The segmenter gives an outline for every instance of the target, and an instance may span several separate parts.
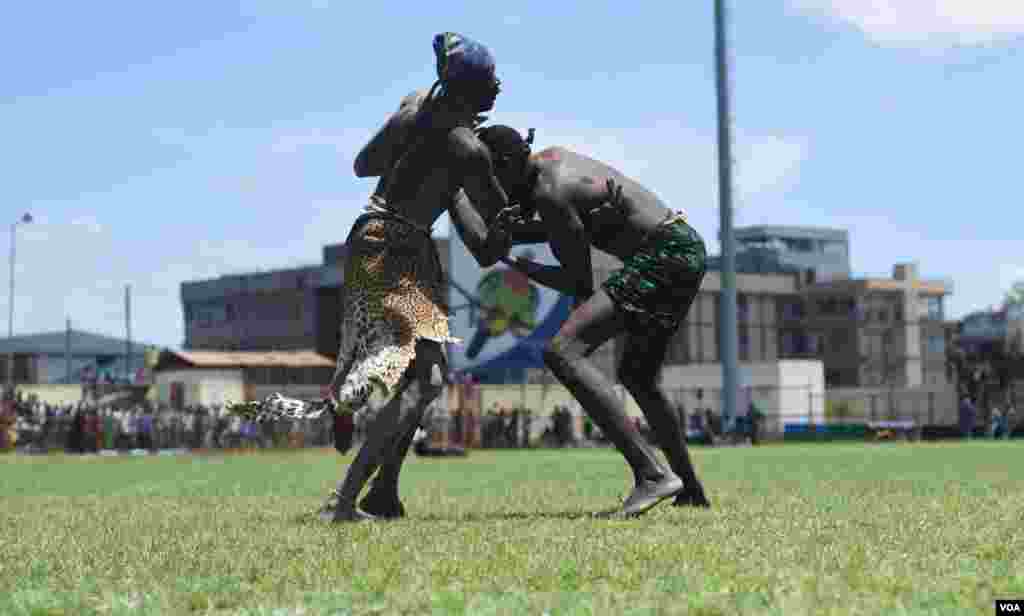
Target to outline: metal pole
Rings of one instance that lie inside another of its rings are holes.
[[[14,284],[16,250],[15,246],[16,234],[16,221],[11,226],[10,255],[9,300],[9,315],[8,342],[10,345],[7,366],[7,386],[8,394],[13,388],[14,355],[13,338],[14,298],[15,282]]]
[[[132,356],[131,351],[131,306],[130,301],[131,285],[126,285],[125,294],[125,308],[126,330],[126,355],[125,360],[126,368],[126,372],[129,384],[134,384],[134,379],[132,378],[131,363]]]
[[[726,31],[726,0],[715,0],[715,41],[718,131],[718,169],[720,208],[721,275],[720,329],[722,338],[719,340],[723,374],[723,417],[735,417],[737,411],[738,363],[736,276],[735,269],[735,249],[733,231],[732,167],[729,83]]]
[[[71,339],[71,322],[70,318],[67,318],[66,326],[65,347],[66,380],[68,384],[72,383]]]

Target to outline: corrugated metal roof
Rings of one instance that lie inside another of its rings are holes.
[[[67,340],[67,331],[59,331],[24,335],[0,339],[0,354],[63,355]],[[70,333],[70,348],[72,356],[112,356],[123,355],[126,351],[126,340],[73,329]],[[137,356],[141,356],[146,348],[153,346],[135,341],[132,345],[132,353]]]
[[[229,352],[211,351],[165,351],[196,367],[294,367],[298,368],[307,367],[334,367],[335,363],[330,359],[311,350],[302,350],[298,351],[233,351]]]

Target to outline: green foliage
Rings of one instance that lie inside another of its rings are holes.
[[[694,449],[693,457],[715,508],[703,511],[661,506],[637,520],[598,520],[587,514],[614,506],[630,488],[630,476],[619,455],[609,450],[474,451],[465,459],[410,459],[401,490],[411,518],[397,522],[335,526],[321,523],[312,515],[348,461],[325,449],[201,457],[95,458],[3,456],[0,460],[0,549],[0,613],[6,614],[500,614],[697,614],[774,613],[778,614],[991,613],[992,596],[1024,596],[1024,485],[1019,478],[1020,443],[785,445],[752,448]]]
[[[1024,280],[1020,280],[1012,284],[1010,290],[1006,293],[1005,300],[1006,304],[1019,305],[1024,305]]]

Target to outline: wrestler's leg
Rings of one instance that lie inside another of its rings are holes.
[[[663,466],[626,416],[621,402],[614,392],[611,381],[587,358],[602,344],[626,329],[621,313],[604,290],[598,290],[592,297],[574,311],[544,351],[545,363],[558,379],[574,396],[591,418],[626,458],[634,473],[635,488],[624,504],[623,512],[630,515],[642,513],[662,500],[678,493],[683,487],[681,480]]]
[[[420,379],[414,362],[408,369],[395,392],[375,415],[367,431],[366,441],[349,467],[346,476],[337,492],[337,505],[333,513],[334,521],[367,519],[373,517],[356,508],[356,501],[364,486],[390,451],[394,451],[403,432],[410,424],[418,424],[426,405],[420,405],[419,400],[436,398],[443,386],[439,368],[428,371],[437,375],[436,384],[432,378]],[[417,352],[423,350],[429,363],[434,352],[429,346],[417,344]]]
[[[678,414],[657,382],[671,338],[672,333],[656,329],[650,332],[631,331],[626,338],[625,347],[618,369],[618,377],[641,408],[661,449],[665,452],[672,470],[684,481],[685,489],[675,499],[674,505],[709,506],[701,484],[696,475],[685,443],[684,428],[681,424]]]
[[[405,417],[398,440],[383,462],[365,498],[361,501],[360,506],[366,512],[380,517],[391,518],[403,517],[406,511],[399,498],[398,483],[402,466],[417,430],[421,425],[427,409],[442,391],[447,365],[443,348],[439,343],[422,340],[417,343],[416,356],[412,368],[419,385],[414,407]]]

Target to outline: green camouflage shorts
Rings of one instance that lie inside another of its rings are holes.
[[[678,329],[698,292],[706,269],[706,249],[703,239],[686,221],[682,214],[674,214],[652,232],[638,250],[624,261],[623,267],[615,272],[602,286],[619,308],[630,317],[631,327],[646,328],[655,327],[672,332]]]

